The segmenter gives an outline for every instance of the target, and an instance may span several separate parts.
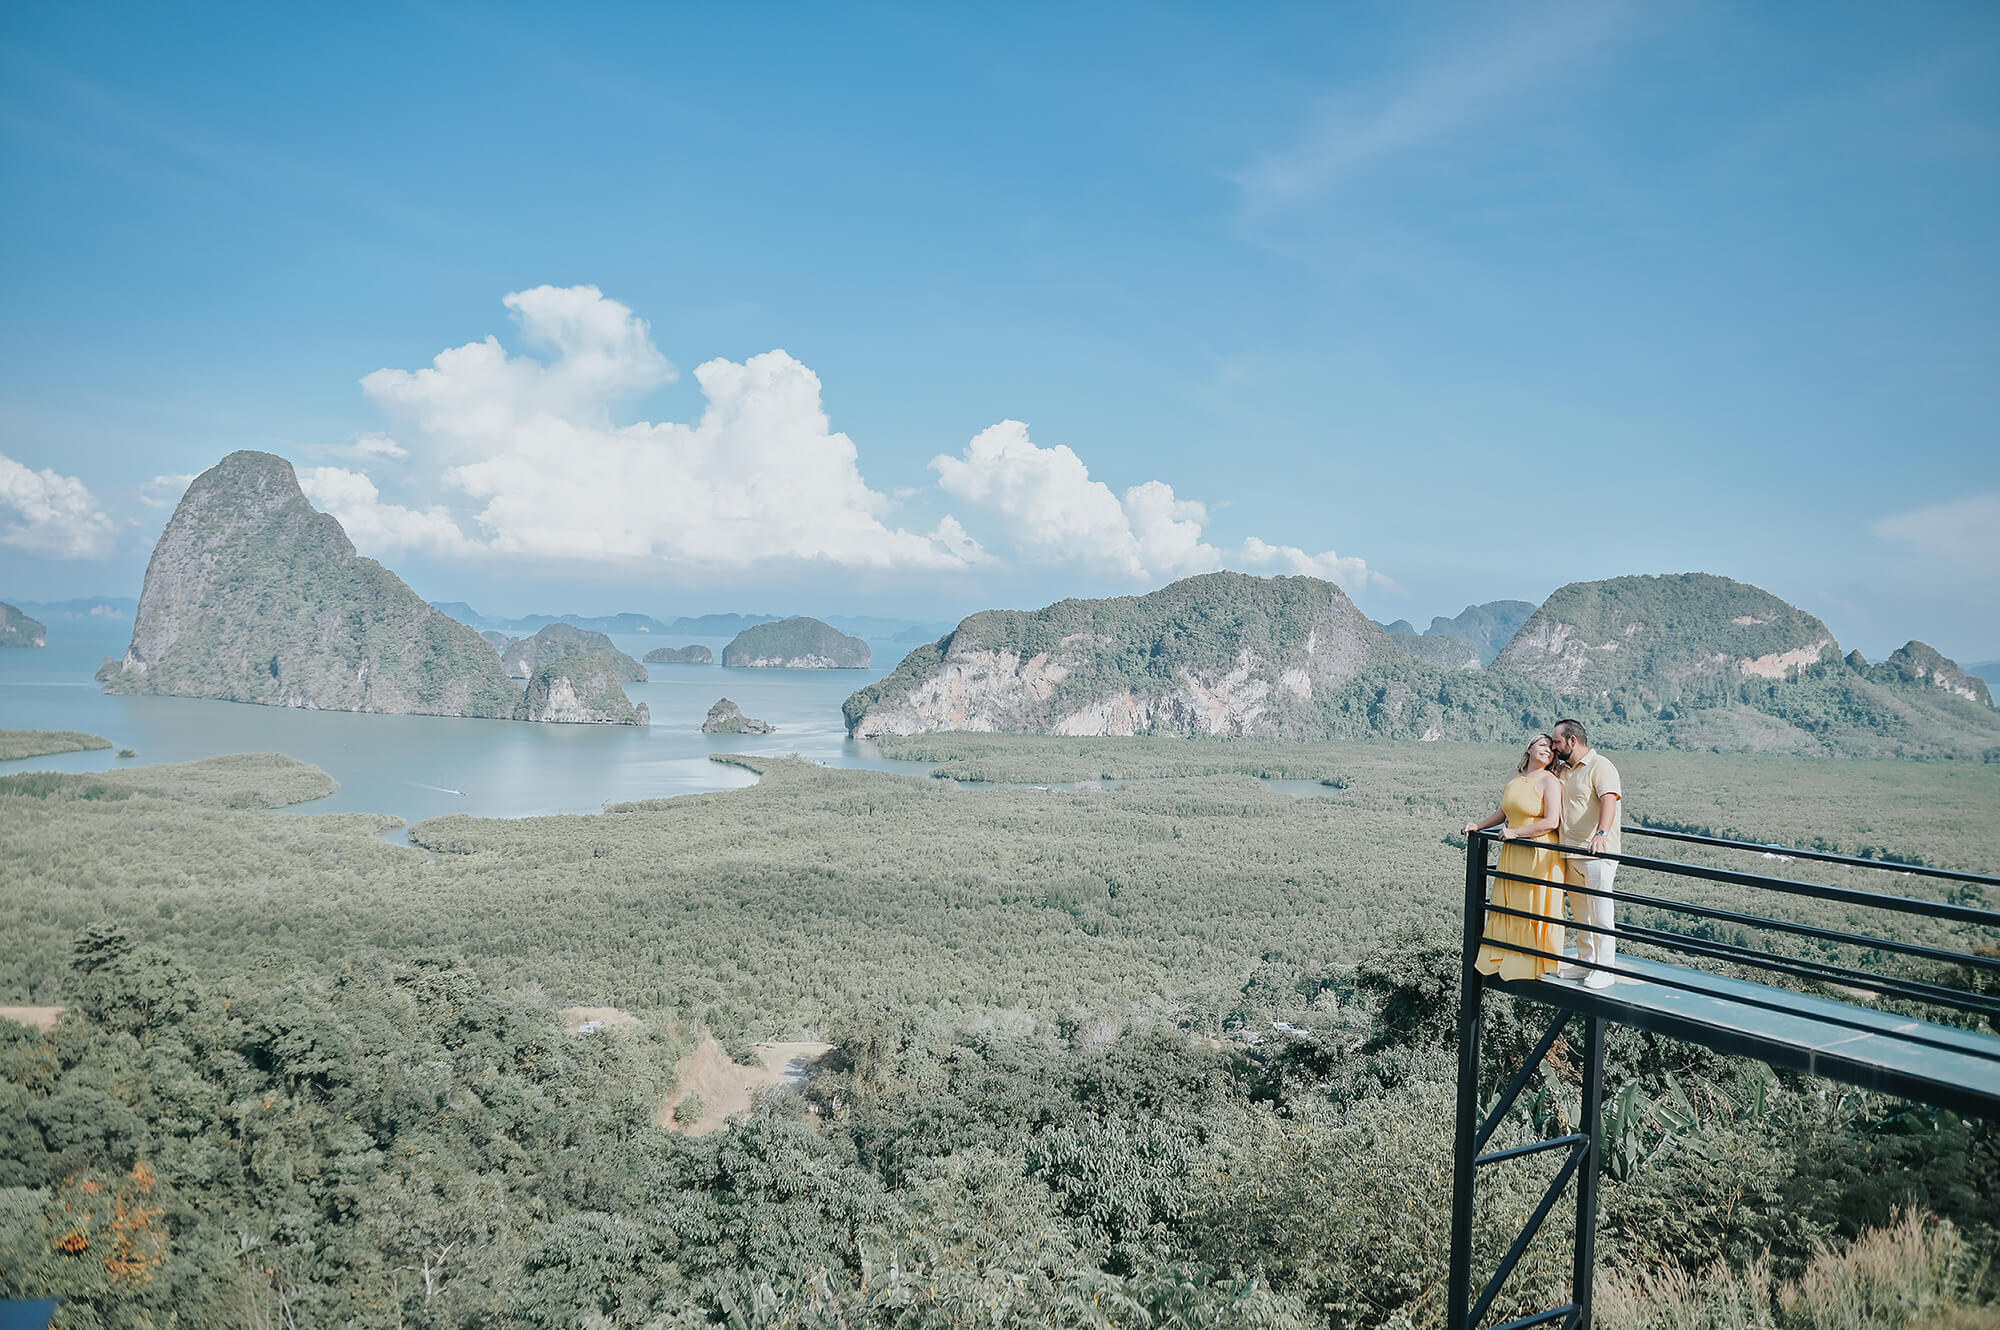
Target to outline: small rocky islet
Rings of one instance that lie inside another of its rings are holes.
[[[718,700],[710,709],[701,727],[702,732],[708,734],[744,734],[761,735],[775,732],[776,727],[765,721],[744,716],[738,704],[725,697]]]
[[[712,665],[716,661],[710,648],[704,645],[695,644],[682,647],[661,647],[650,650],[642,657],[646,664],[681,664]]]

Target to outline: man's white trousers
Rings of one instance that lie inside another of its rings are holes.
[[[1614,902],[1611,898],[1571,892],[1572,914],[1578,924],[1604,929],[1613,928]],[[1597,933],[1578,927],[1576,950],[1579,963],[1613,966],[1616,958],[1616,938],[1608,933]],[[1613,861],[1587,860],[1581,864],[1586,886],[1594,891],[1610,892],[1618,865]]]

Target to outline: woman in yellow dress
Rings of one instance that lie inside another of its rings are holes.
[[[1479,970],[1508,980],[1536,978],[1557,970],[1563,942],[1563,877],[1558,854],[1525,842],[1556,843],[1562,805],[1562,786],[1551,766],[1556,759],[1550,737],[1542,734],[1531,742],[1514,777],[1504,787],[1500,810],[1483,821],[1466,825],[1467,834],[1505,824],[1499,833],[1504,843],[1496,867],[1501,871],[1536,879],[1535,883],[1493,878],[1489,896],[1491,903],[1543,917],[1538,921],[1487,910],[1483,944],[1475,964]],[[1547,954],[1539,957],[1515,949],[1523,946]]]

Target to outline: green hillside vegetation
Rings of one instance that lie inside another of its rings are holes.
[[[1742,662],[1793,656],[1796,660],[1770,667],[1781,680],[1791,665],[1815,663],[1839,655],[1832,633],[1821,620],[1754,586],[1704,573],[1662,576],[1636,576],[1567,585],[1554,591],[1496,658],[1495,667],[1517,671],[1572,697],[1609,692],[1628,709],[1655,711],[1685,698],[1706,696],[1747,674]]]
[[[535,666],[516,713],[516,720],[555,723],[608,723],[645,726],[651,722],[646,704],[633,705],[620,684],[626,668],[618,662],[593,653],[563,655]]]
[[[181,500],[153,552],[126,657],[106,662],[98,676],[107,692],[175,695],[322,709],[506,718],[520,699],[490,647],[472,629],[433,609],[388,569],[356,553],[337,520],[310,507],[288,462],[270,454],[238,451],[195,479]]]
[[[872,660],[871,650],[865,640],[847,635],[818,620],[803,616],[747,626],[726,645],[721,659],[724,667],[786,666],[796,668],[867,668]]]
[[[504,647],[501,662],[511,677],[525,680],[533,677],[539,667],[573,657],[590,656],[608,663],[619,682],[645,682],[649,675],[642,664],[617,648],[605,633],[560,622],[544,625],[531,636],[515,640]]]
[[[115,802],[143,796],[192,806],[240,810],[281,808],[322,798],[335,792],[339,785],[320,768],[277,753],[222,755],[180,764],[162,764],[88,773],[22,772],[0,777],[0,799],[12,797],[63,802],[75,800]]]
[[[1812,756],[2000,759],[2000,717],[1973,679],[1918,642],[1878,667],[1851,664],[1819,620],[1754,587],[1704,574],[1573,584],[1550,596],[1485,670],[1444,670],[1415,654],[1441,639],[1384,632],[1356,616],[1349,650],[1364,663],[1352,677],[1315,684],[1308,699],[1271,686],[1262,696],[1259,725],[1274,737],[1298,742],[1370,738],[1494,741],[1548,728],[1563,715],[1581,719],[1612,748],[1766,752]],[[912,651],[892,674],[850,696],[843,709],[852,732],[878,712],[893,712],[970,652],[988,651],[1058,660],[1069,672],[1030,708],[1003,714],[1002,730],[1033,734],[1105,697],[1169,695],[1186,675],[1218,680],[1247,652],[1273,674],[1280,664],[1307,660],[1303,647],[1328,606],[1347,603],[1332,584],[1305,578],[1259,578],[1223,573],[1187,579],[1145,596],[1065,601],[1038,611],[990,611],[972,616],[945,638]],[[1940,669],[1959,691],[1936,685]]]
[[[1482,663],[1490,664],[1537,608],[1533,603],[1519,600],[1500,600],[1478,605],[1470,605],[1456,617],[1435,616],[1426,632],[1425,636],[1454,638],[1469,643],[1478,649]]]
[[[715,658],[710,648],[704,645],[695,644],[681,647],[662,647],[649,650],[642,659],[647,663],[691,664],[708,665],[714,664]]]
[[[1450,636],[1391,632],[1391,641],[1417,659],[1439,670],[1461,670],[1479,667],[1482,663],[1479,651],[1475,645]]]
[[[111,741],[102,737],[77,731],[31,730],[0,730],[0,761],[13,760],[71,752],[106,749],[112,747]]]
[[[1188,578],[1142,596],[1062,601],[1037,611],[986,611],[969,617],[944,639],[912,651],[889,676],[854,693],[842,708],[852,731],[875,709],[893,709],[952,661],[987,651],[1057,661],[1066,672],[1050,690],[1038,691],[1011,729],[1032,733],[1108,697],[1169,695],[1182,687],[1184,675],[1216,680],[1231,673],[1245,651],[1270,675],[1286,664],[1323,675],[1306,698],[1264,679],[1257,724],[1276,738],[1307,740],[1368,737],[1494,740],[1520,730],[1523,715],[1557,717],[1551,691],[1477,673],[1441,670],[1413,657],[1398,644],[1407,638],[1385,632],[1359,614],[1336,585],[1307,577],[1259,577],[1223,572]]]
[[[938,763],[932,775],[964,781],[1008,783],[1144,780],[1237,774],[1263,778],[1345,782],[1350,745],[1233,739],[1161,737],[1108,738],[1104,737],[1071,738],[946,732],[909,736],[884,736],[874,742],[883,757],[908,761]]]
[[[1994,704],[1988,681],[1963,669],[1926,643],[1912,640],[1880,664],[1861,671],[1871,680],[1891,685],[1930,686],[1988,707]]]
[[[0,907],[17,923],[0,966],[0,1000],[70,1004],[54,1038],[0,1024],[0,1293],[71,1295],[61,1326],[296,1323],[301,1326],[853,1326],[1019,1325],[1373,1327],[1434,1321],[1443,1279],[1451,1066],[1449,1008],[1462,825],[1496,798],[1513,746],[1291,746],[1348,781],[1322,799],[1291,800],[1242,775],[1172,777],[1090,795],[990,788],[751,757],[760,785],[568,818],[427,821],[406,848],[379,840],[380,820],[236,811],[189,802],[162,776],[121,800],[0,791]],[[1992,1296],[2000,1160],[1992,1128],[1617,1031],[1609,1083],[1634,1095],[1615,1118],[1602,1233],[1609,1326],[1637,1329],[1664,1288],[1681,1302],[1870,1301],[1884,1310],[1836,1324],[1889,1330],[1919,1303],[1955,1315]],[[1987,869],[1995,767],[1620,753],[1636,816]],[[672,1065],[696,1022],[725,1037],[818,1033],[838,1046],[805,1090],[769,1095],[746,1124],[694,1140],[652,1126]],[[1162,761],[1164,743],[1003,740],[1015,770],[1054,780],[1070,760],[1130,774]],[[1495,1260],[1553,1166],[1529,1162],[1484,1190],[1483,1261]],[[1568,1276],[1561,1229],[1537,1245],[1496,1318],[1540,1309]],[[1502,1129],[1501,1146],[1550,1130],[1575,1062],[1559,1048],[1555,1079]],[[567,1036],[555,1009],[568,1003],[624,1006],[644,1028],[613,1036]],[[1501,999],[1490,1032],[1494,1084],[1535,1031]],[[1943,1222],[1890,1228],[1905,1202]],[[950,736],[926,736],[949,766]]]
[[[38,648],[46,645],[46,626],[11,604],[0,602],[0,647]]]

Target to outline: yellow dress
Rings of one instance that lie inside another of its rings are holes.
[[[1552,955],[1561,955],[1563,938],[1563,899],[1561,857],[1551,850],[1535,848],[1539,842],[1556,843],[1556,831],[1529,839],[1506,842],[1499,851],[1498,870],[1538,879],[1538,884],[1493,878],[1489,898],[1492,903],[1545,917],[1547,923],[1486,911],[1484,939],[1476,964],[1479,970],[1508,980],[1537,978],[1556,969],[1559,961],[1521,953],[1504,944],[1528,947]],[[1526,774],[1512,778],[1503,791],[1502,808],[1512,829],[1543,819],[1544,802],[1538,783]]]

